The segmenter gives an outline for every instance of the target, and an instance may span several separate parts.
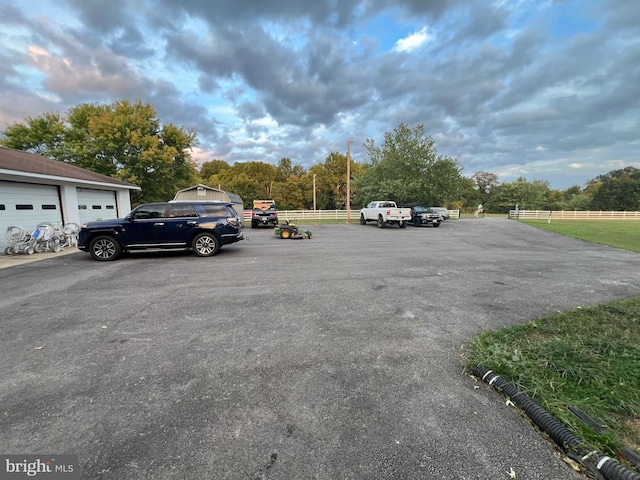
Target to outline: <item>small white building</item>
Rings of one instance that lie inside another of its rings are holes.
[[[239,195],[210,187],[202,184],[197,185],[178,191],[174,197],[173,201],[187,201],[191,200],[198,201],[208,200],[215,201],[223,201],[231,203],[241,222],[243,223],[244,211],[244,204],[242,199]]]
[[[40,222],[52,222],[56,227],[69,223],[81,224],[91,220],[121,218],[131,211],[130,190],[141,190],[138,186],[36,154],[4,147],[0,147],[0,247],[3,251],[7,244],[5,234],[8,227],[19,226],[32,232]]]

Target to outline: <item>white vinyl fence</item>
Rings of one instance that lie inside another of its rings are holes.
[[[347,220],[347,210],[278,210],[278,217],[280,221],[297,219],[298,221],[309,220]],[[352,210],[350,212],[351,221],[359,221],[360,210]],[[244,222],[251,222],[251,210],[244,210]],[[449,210],[450,218],[459,218],[459,210]]]
[[[305,219],[312,220],[328,219],[335,220],[347,220],[347,210],[277,210],[279,220],[283,221],[286,220],[291,220],[295,219],[300,221]],[[252,210],[244,210],[244,222],[251,222]],[[359,218],[359,211],[351,210],[351,219]]]
[[[509,214],[509,218],[529,219],[560,219],[571,220],[575,219],[582,220],[603,220],[607,219],[620,220],[640,220],[640,212],[636,211],[561,211],[539,210],[510,210]]]

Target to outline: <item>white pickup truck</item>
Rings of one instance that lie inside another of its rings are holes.
[[[396,203],[392,201],[375,201],[370,203],[364,208],[360,210],[360,224],[364,225],[370,221],[376,221],[379,228],[381,228],[385,225],[392,225],[397,224],[401,228],[405,228],[408,222],[410,222],[412,217],[410,208],[401,208],[397,207]]]

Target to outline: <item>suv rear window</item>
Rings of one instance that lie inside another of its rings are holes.
[[[198,215],[193,205],[189,204],[171,204],[169,207],[169,217],[172,218],[193,217],[197,217]]]
[[[208,215],[215,216],[228,216],[232,215],[229,211],[225,205],[206,204],[202,204],[202,208],[206,211]]]

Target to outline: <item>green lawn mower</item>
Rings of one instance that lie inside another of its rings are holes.
[[[305,229],[301,229],[296,226],[295,220],[291,221],[287,220],[284,224],[281,224],[275,227],[274,230],[275,236],[285,239],[308,239],[312,238],[312,234],[310,230]]]

